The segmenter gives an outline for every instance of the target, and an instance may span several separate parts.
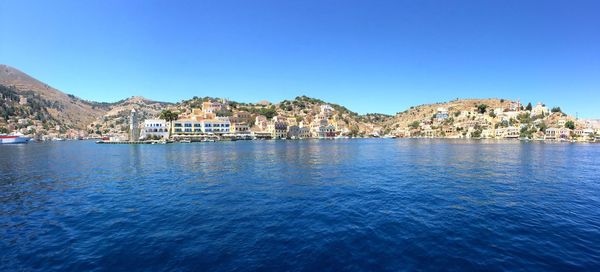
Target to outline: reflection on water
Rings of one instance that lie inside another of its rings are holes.
[[[401,270],[405,269],[514,270],[597,270],[600,259],[600,185],[598,181],[600,148],[596,145],[521,143],[517,141],[480,141],[423,139],[374,140],[299,141],[253,141],[160,145],[96,145],[90,142],[69,142],[0,146],[0,270],[148,270]]]

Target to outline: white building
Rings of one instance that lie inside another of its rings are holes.
[[[504,134],[503,137],[506,138],[518,138],[520,135],[520,129],[516,127],[510,126],[504,130]]]
[[[167,138],[169,133],[168,134],[169,128],[168,124],[165,120],[159,119],[148,119],[144,121],[142,129],[140,138],[142,139],[157,138],[155,137],[162,138]]]
[[[173,126],[172,130],[173,134],[179,135],[183,134],[187,134],[202,133],[202,126],[201,122],[195,120],[189,119],[181,119],[173,122]]]
[[[227,134],[231,132],[231,124],[227,117],[218,117],[215,119],[210,119],[198,121],[190,119],[177,120],[173,122],[173,133],[177,135],[183,135],[206,134]]]
[[[436,118],[436,119],[441,120],[447,119],[449,117],[448,110],[446,108],[440,107],[438,109],[437,107]]]
[[[205,120],[201,121],[201,126],[203,130],[204,133],[225,134],[227,134],[231,132],[231,124],[228,118],[226,117],[218,117],[215,119],[209,120]]]

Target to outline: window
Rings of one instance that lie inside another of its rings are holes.
[[[190,128],[185,128],[185,132],[192,132],[192,129]]]
[[[192,127],[192,124],[188,123],[187,123],[183,126],[188,127]]]
[[[180,123],[175,123],[174,126],[177,127],[182,127],[182,124]]]
[[[175,132],[181,132],[181,129],[177,128],[176,130],[175,128]]]
[[[197,123],[193,125],[195,126],[193,127],[199,127],[202,125],[198,123]]]

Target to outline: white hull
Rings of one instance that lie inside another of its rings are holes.
[[[15,144],[28,143],[31,139],[32,138],[17,136],[0,136],[0,144]]]

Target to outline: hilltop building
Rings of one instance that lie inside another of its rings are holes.
[[[549,112],[548,108],[543,105],[542,103],[538,102],[536,106],[532,108],[531,112],[531,116],[533,117],[538,116],[544,116],[549,114]]]
[[[448,110],[446,108],[440,107],[438,109],[437,107],[436,119],[441,120],[447,119],[449,117]]]
[[[221,102],[211,101],[206,101],[202,103],[202,110],[206,113],[215,113],[223,108],[223,104],[219,103]]]
[[[20,97],[19,95],[19,105],[25,105],[29,102],[28,101],[27,97],[21,95]]]

